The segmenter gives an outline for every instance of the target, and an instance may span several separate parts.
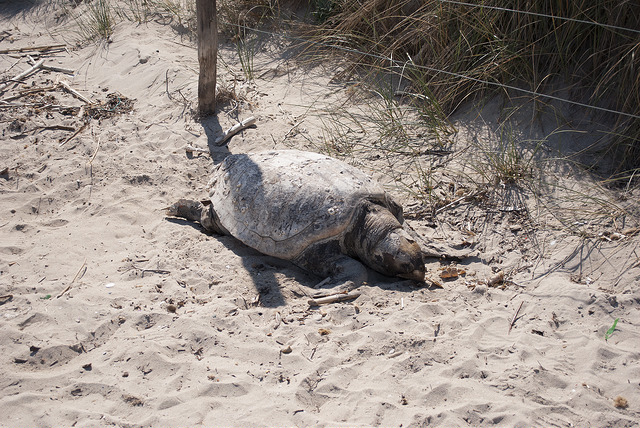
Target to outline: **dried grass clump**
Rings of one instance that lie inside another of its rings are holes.
[[[446,111],[453,111],[469,97],[508,84],[538,92],[552,91],[560,85],[574,100],[640,116],[640,5],[634,2],[621,2],[617,0],[579,0],[571,2],[534,2],[527,0],[489,0],[482,2],[483,7],[437,0],[332,0],[330,15],[315,34],[324,41],[373,56],[352,53],[349,58],[354,63],[389,67],[388,57],[405,64],[403,71],[417,82],[415,90],[428,89]],[[623,169],[640,168],[639,119],[615,115],[610,148],[624,160],[620,164]],[[632,29],[636,32],[616,29],[610,26]]]
[[[622,409],[624,409],[628,408],[628,403],[627,399],[621,396],[617,396],[614,400],[614,407]]]

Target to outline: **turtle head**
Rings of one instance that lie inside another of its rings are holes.
[[[395,276],[424,282],[425,268],[420,247],[402,225],[396,216],[384,206],[373,203],[365,203],[351,231],[346,237],[345,243],[349,251],[354,252],[360,260],[373,269],[387,276]]]
[[[376,263],[381,269],[376,269],[385,274],[422,282],[425,276],[425,267],[422,256],[422,252],[419,246],[403,228],[398,228],[390,231],[373,247],[371,253]]]

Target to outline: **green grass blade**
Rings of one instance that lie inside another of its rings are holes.
[[[605,340],[607,340],[611,337],[615,330],[618,322],[619,318],[616,318],[613,324],[605,334]]]

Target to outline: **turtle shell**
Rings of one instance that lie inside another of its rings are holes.
[[[293,150],[282,150],[257,153],[230,155],[217,166],[209,183],[209,194],[213,207],[222,225],[235,237],[247,245],[265,254],[289,260],[294,259],[312,245],[341,237],[351,223],[359,203],[364,200],[380,201],[383,205],[388,206],[387,197],[382,187],[361,171],[341,161],[316,153]]]

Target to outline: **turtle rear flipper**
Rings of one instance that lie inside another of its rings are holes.
[[[201,202],[193,200],[181,199],[165,209],[166,216],[183,218],[190,221],[200,221],[202,213],[204,206]]]
[[[219,234],[225,235],[229,235],[229,232],[222,226],[218,217],[210,203],[206,205],[199,201],[185,199],[182,199],[165,209],[166,216],[183,218],[190,221],[197,222],[206,230]]]

